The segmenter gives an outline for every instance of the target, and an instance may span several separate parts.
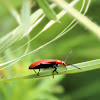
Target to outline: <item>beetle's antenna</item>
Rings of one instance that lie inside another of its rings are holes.
[[[70,51],[65,60],[65,63],[67,59],[72,52],[73,51]]]
[[[68,65],[72,65],[70,66],[76,67],[76,68],[81,70],[82,69],[72,64],[66,64]],[[73,51],[70,51],[65,60],[65,63],[67,59],[72,52]],[[66,68],[67,70],[67,65]]]
[[[70,66],[76,67],[76,68],[81,70],[82,69],[72,64],[66,64],[68,65],[72,65]]]

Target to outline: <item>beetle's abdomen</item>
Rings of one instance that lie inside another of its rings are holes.
[[[29,69],[39,69],[40,67],[45,68],[54,67],[52,66],[56,64],[56,60],[50,59],[46,59],[44,60],[40,60],[36,62],[35,62],[29,66]]]
[[[55,63],[51,63],[53,64],[41,64],[31,69],[38,69],[42,68],[47,69],[45,68],[55,67],[53,66],[57,64]]]

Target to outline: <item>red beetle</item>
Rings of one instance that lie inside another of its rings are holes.
[[[66,66],[67,69],[67,65],[71,65],[72,64],[66,64],[65,62],[70,54],[71,54],[71,50],[70,52],[66,58],[65,61],[63,61],[52,59],[48,59],[40,60],[31,64],[29,67],[29,69],[33,69],[35,73],[36,73],[35,69],[39,69],[40,72],[40,69],[45,68],[43,69],[50,68],[48,67],[54,68],[53,75],[53,79],[54,77],[54,72],[58,73],[57,70],[57,68],[60,64]],[[81,69],[79,67],[72,65],[72,66],[77,67],[75,68]],[[39,77],[39,72],[37,74]]]

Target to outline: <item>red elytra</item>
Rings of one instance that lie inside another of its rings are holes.
[[[39,69],[40,72],[40,69],[44,68],[44,69],[48,68],[52,67],[50,68],[54,68],[53,75],[53,79],[54,77],[54,72],[58,73],[57,70],[57,68],[60,64],[65,66],[70,65],[72,64],[66,64],[65,62],[70,54],[72,53],[70,52],[66,58],[65,61],[63,61],[52,59],[48,59],[40,60],[31,64],[29,67],[29,69],[33,69],[35,73],[36,73],[35,69]],[[77,67],[77,66],[71,65],[73,66],[79,69],[81,69]],[[39,77],[39,72],[37,74]],[[67,67],[66,66],[66,68],[67,68]]]
[[[45,60],[40,60],[36,62],[35,62],[29,66],[29,69],[32,69],[34,68],[37,69],[35,68],[41,64],[44,64],[42,65],[47,64],[57,64],[55,65],[60,64],[66,66],[66,63],[63,61],[52,59],[43,59]],[[40,66],[40,68],[41,68],[41,67]]]

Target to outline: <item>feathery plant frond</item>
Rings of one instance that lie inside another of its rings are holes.
[[[60,29],[60,32],[48,42],[29,52],[28,51],[30,47],[29,47],[31,42],[35,39],[39,37],[42,34],[48,32],[49,29],[51,29],[56,26],[60,26],[60,22],[59,24],[58,21],[54,21],[52,20],[48,22],[48,21],[45,23],[43,27],[33,38],[27,40],[29,41],[24,44],[20,46],[13,51],[12,51],[4,56],[0,58],[1,59],[3,59],[7,57],[7,56],[11,56],[13,54],[26,47],[26,49],[23,54],[23,55],[20,56],[16,58],[15,56],[14,58],[10,60],[5,62],[5,63],[0,64],[1,68],[0,70],[2,70],[6,69],[12,65],[17,62],[24,57],[32,53],[34,53],[41,49],[42,48],[43,48],[49,44],[56,40],[65,34],[73,28],[78,22],[74,18],[70,18],[67,14],[67,11],[63,10],[61,10],[56,16],[57,16],[57,20],[61,20],[61,23],[66,19],[70,20],[67,25],[67,26],[62,25],[64,26]],[[29,35],[29,34],[34,28],[38,27],[39,23],[44,22],[45,16],[44,14],[43,16],[43,11],[45,8],[36,10],[31,16],[30,13],[30,9],[29,2],[26,0],[23,3],[22,10],[21,17],[20,17],[22,22],[21,23],[18,27],[11,32],[6,35],[5,36],[1,38],[1,46],[0,50],[1,52],[3,51],[13,44],[17,42],[18,42],[22,41],[25,37]],[[72,8],[74,5],[77,9],[77,5],[82,5],[79,8],[81,13],[85,14],[86,13],[88,9],[90,4],[90,0],[86,1],[87,0],[78,1],[80,0],[74,0],[69,4]],[[52,8],[54,8],[58,6],[54,3],[55,4],[51,4],[50,9],[49,6],[46,7],[48,8],[45,14],[49,14],[47,12],[50,11],[51,11],[51,15],[50,16],[55,13],[52,13],[51,7]],[[41,5],[39,4],[41,7],[42,8],[43,4]],[[40,2],[38,1],[37,1],[38,3]],[[47,6],[48,5],[47,3],[46,1]],[[43,2],[45,3],[45,1]],[[52,15],[54,16],[56,15]],[[68,16],[68,18],[66,17]],[[3,46],[2,44],[3,42]],[[66,21],[67,23],[67,20]]]
[[[100,1],[88,0],[48,0],[22,0],[24,1],[19,0],[15,1],[11,0],[10,1],[6,0],[1,0],[0,3],[0,43],[0,100],[39,100],[40,98],[44,100],[62,100],[60,99],[67,100],[73,99],[78,100],[86,98],[88,94],[89,97],[99,93],[100,89],[98,88],[100,80],[99,78],[100,58],[100,52],[99,54],[100,49],[99,42],[98,38],[93,35],[93,30],[99,29],[98,25],[99,21],[96,24],[89,20],[91,12],[93,13],[91,19],[96,20],[100,14],[96,15],[99,11],[97,6],[100,4]],[[68,51],[72,51],[72,52],[65,64],[73,64],[82,69],[80,70],[72,66],[67,66],[68,68],[61,66],[59,66],[57,70],[59,74],[55,73],[54,80],[52,77],[52,72],[54,69],[41,70],[40,75],[35,74],[33,70],[28,70],[28,66],[32,63],[41,59],[48,59],[50,58],[55,59],[64,60],[66,56],[66,52],[70,52]],[[99,37],[98,31],[94,33]],[[84,25],[87,29],[85,29],[80,26]],[[95,29],[91,29],[94,25],[96,25]],[[88,21],[86,22],[85,18],[88,18]],[[95,8],[95,15],[94,12],[94,6]],[[92,23],[91,26],[88,22]],[[92,31],[90,32],[87,30],[88,29]],[[91,6],[89,5],[91,1]],[[99,97],[96,95],[97,99]],[[96,2],[98,5],[95,5]],[[66,73],[66,77],[64,77]],[[64,1],[64,6],[63,4]]]
[[[54,39],[47,43],[48,44],[60,37],[69,31],[71,29],[75,26],[76,23],[74,25],[72,25],[75,22],[75,19],[74,20],[72,20],[72,22],[57,36]],[[54,22],[51,21],[51,22],[49,22],[39,34],[36,35],[35,37],[33,37],[33,39],[31,39],[29,42],[19,48],[22,48],[24,46],[27,45],[28,43],[32,41],[40,34],[41,34],[42,32],[45,31],[45,29],[47,29],[48,24],[54,24]],[[43,45],[38,48],[37,49],[25,55],[21,56],[21,58],[27,55],[32,53],[32,52],[37,51],[39,49],[43,47]],[[10,63],[11,62],[17,60],[17,59],[14,60],[14,59],[11,61],[5,63],[5,64],[1,64],[1,66]],[[66,11],[63,11],[59,13],[59,15],[58,16],[61,16],[61,14],[66,14]],[[80,10],[80,13],[82,11],[85,3],[85,0],[83,0],[83,4],[81,10]],[[73,4],[75,4],[73,1],[70,5],[73,6]],[[86,10],[85,10],[84,15],[86,12],[87,11],[87,7]],[[46,44],[44,44],[44,47]],[[70,28],[70,26],[72,27]],[[88,7],[88,5],[87,6]],[[60,35],[61,34],[61,36]],[[20,49],[18,48],[18,49]],[[20,59],[18,58],[18,59]],[[72,25],[72,26],[71,25]],[[16,50],[15,50],[16,51]]]

